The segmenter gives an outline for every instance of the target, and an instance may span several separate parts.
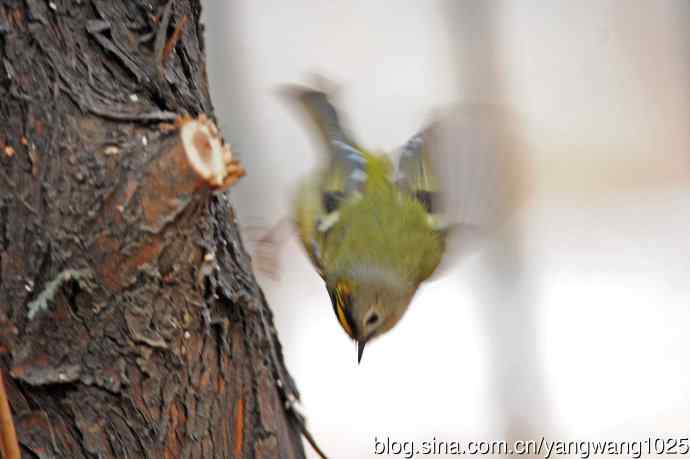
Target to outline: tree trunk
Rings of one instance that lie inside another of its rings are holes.
[[[23,458],[221,458],[304,457],[297,423],[286,408],[298,394],[285,368],[270,311],[252,273],[249,259],[243,248],[226,189],[242,172],[214,128],[206,76],[199,1],[25,0],[0,0],[0,361]]]

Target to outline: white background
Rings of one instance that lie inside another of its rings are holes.
[[[399,327],[367,348],[361,365],[357,366],[355,348],[336,323],[325,289],[292,239],[285,245],[280,283],[260,278],[275,313],[288,364],[297,381],[312,432],[332,458],[373,457],[373,438],[466,440],[546,437],[550,439],[639,439],[654,435],[690,433],[690,192],[688,166],[690,147],[690,4],[687,0],[464,2],[424,1],[239,1],[206,2],[210,83],[224,133],[249,172],[231,194],[244,222],[269,226],[286,216],[291,193],[300,177],[315,165],[318,154],[300,121],[274,96],[276,84],[308,81],[311,73],[321,73],[340,85],[339,104],[358,138],[370,148],[393,149],[406,140],[437,107],[456,102],[493,102],[515,114],[519,160],[532,173],[521,178],[519,210],[490,247],[462,261],[449,276],[424,286]],[[506,260],[516,266],[502,272]]]

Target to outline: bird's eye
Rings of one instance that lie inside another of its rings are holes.
[[[369,326],[373,326],[374,325],[378,322],[379,318],[378,314],[376,312],[372,312],[367,318],[366,320],[366,324]]]

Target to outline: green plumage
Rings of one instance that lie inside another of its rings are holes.
[[[420,283],[429,277],[440,263],[444,250],[444,233],[436,228],[435,221],[429,211],[431,187],[435,182],[426,164],[422,135],[414,136],[404,149],[396,172],[389,157],[373,155],[356,146],[342,130],[336,112],[323,93],[305,88],[291,88],[287,92],[302,105],[315,123],[329,153],[329,160],[324,168],[301,184],[295,200],[294,218],[300,239],[312,262],[326,283],[338,319],[343,329],[360,344],[360,356],[366,342],[392,328],[404,314]]]
[[[361,194],[345,198],[338,208],[338,220],[325,232],[315,231],[302,241],[306,249],[316,239],[319,249],[322,268],[326,273],[345,276],[356,270],[357,265],[366,264],[376,265],[398,275],[403,282],[413,284],[423,281],[431,274],[440,261],[443,248],[443,241],[440,234],[431,227],[427,212],[418,200],[401,190],[391,181],[392,175],[391,165],[387,157],[377,157],[365,154],[367,161],[367,179]],[[322,206],[317,212],[323,218],[325,210]]]

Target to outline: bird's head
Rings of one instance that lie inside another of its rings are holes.
[[[361,361],[363,351],[366,344],[373,339],[387,332],[395,326],[407,310],[417,286],[407,282],[394,272],[372,266],[359,266],[348,273],[349,275],[326,278],[327,287],[337,319],[344,331],[354,340],[358,343],[358,362]]]

